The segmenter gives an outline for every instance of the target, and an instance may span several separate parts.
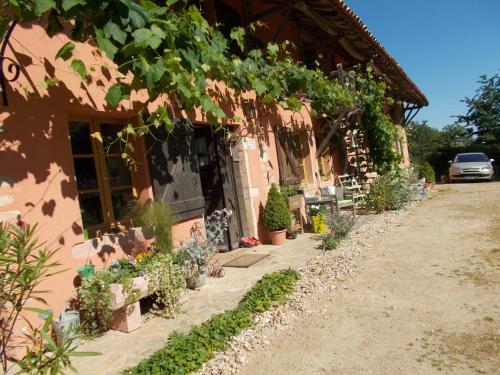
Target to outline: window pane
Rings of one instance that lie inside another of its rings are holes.
[[[101,134],[103,142],[104,151],[107,153],[121,153],[121,142],[117,140],[117,133],[123,129],[123,125],[119,124],[107,124],[103,123],[101,126]]]
[[[69,128],[71,145],[73,154],[93,154],[90,133],[90,128],[88,123],[84,122],[79,122],[69,121]]]
[[[84,228],[91,226],[103,223],[102,211],[101,206],[99,193],[85,193],[83,194],[79,194],[79,198],[81,213]]]
[[[78,190],[82,190],[97,189],[98,187],[97,177],[95,165],[93,157],[84,158],[75,158],[74,161],[75,173],[77,184]]]
[[[108,157],[106,160],[107,169],[108,173],[109,183],[110,187],[117,186],[131,185],[131,181],[129,169],[122,157]]]
[[[130,212],[129,203],[133,198],[132,193],[132,188],[128,188],[124,189],[115,190],[111,192],[113,209],[115,219],[118,220],[130,216]]]

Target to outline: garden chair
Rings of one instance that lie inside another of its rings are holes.
[[[307,213],[309,210],[309,206],[315,206],[317,205],[326,206],[328,215],[333,215],[336,209],[333,196],[327,195],[323,195],[319,196],[317,195],[309,196],[305,194],[304,193],[304,197],[306,210]],[[309,214],[307,214],[308,220],[310,222]]]
[[[348,195],[352,196],[352,199],[357,206],[360,202],[365,204],[365,193],[362,192],[361,187],[355,178],[347,174],[343,175],[339,175],[338,178],[341,187],[345,189],[345,191]]]
[[[356,213],[355,211],[356,205],[352,194],[344,188],[340,187],[328,186],[329,187],[324,187],[320,189],[323,198],[327,198],[327,197],[331,199],[337,215],[339,215],[341,209],[351,209],[354,217],[355,217]]]

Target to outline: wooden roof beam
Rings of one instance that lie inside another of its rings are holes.
[[[303,1],[298,1],[294,6],[300,11],[307,16],[315,21],[319,27],[333,37],[337,37],[338,38],[337,42],[354,58],[359,61],[363,61],[364,57],[356,51],[352,45],[347,39],[331,26],[331,23],[327,20],[318,12]]]
[[[290,6],[294,6],[297,1],[300,1],[298,0],[292,0],[292,1],[281,3],[278,4],[265,10],[250,17],[249,22],[250,23],[252,23],[280,12],[290,7]]]

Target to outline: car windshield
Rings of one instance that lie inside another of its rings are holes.
[[[489,160],[487,156],[483,154],[458,154],[455,160],[455,163],[479,162],[489,162]]]

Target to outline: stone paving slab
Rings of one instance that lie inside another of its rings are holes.
[[[173,320],[157,317],[151,317],[145,321],[139,329],[129,333],[110,331],[98,338],[84,343],[78,348],[82,351],[96,351],[103,354],[97,357],[74,357],[73,364],[80,374],[90,375],[97,374],[101,375],[118,374],[127,368],[134,366],[141,360],[149,356],[164,346],[169,335],[172,331],[187,332],[192,325],[199,324],[209,319],[212,315],[235,307],[246,292],[265,274],[279,270],[289,268],[297,269],[304,265],[311,259],[323,253],[319,248],[319,236],[314,234],[303,234],[298,236],[296,240],[287,240],[283,246],[262,245],[252,248],[239,249],[230,253],[220,254],[221,263],[245,253],[267,253],[271,255],[249,268],[225,268],[225,276],[219,279],[213,278],[208,278],[206,284],[196,291],[188,291],[180,307],[180,311]]]

